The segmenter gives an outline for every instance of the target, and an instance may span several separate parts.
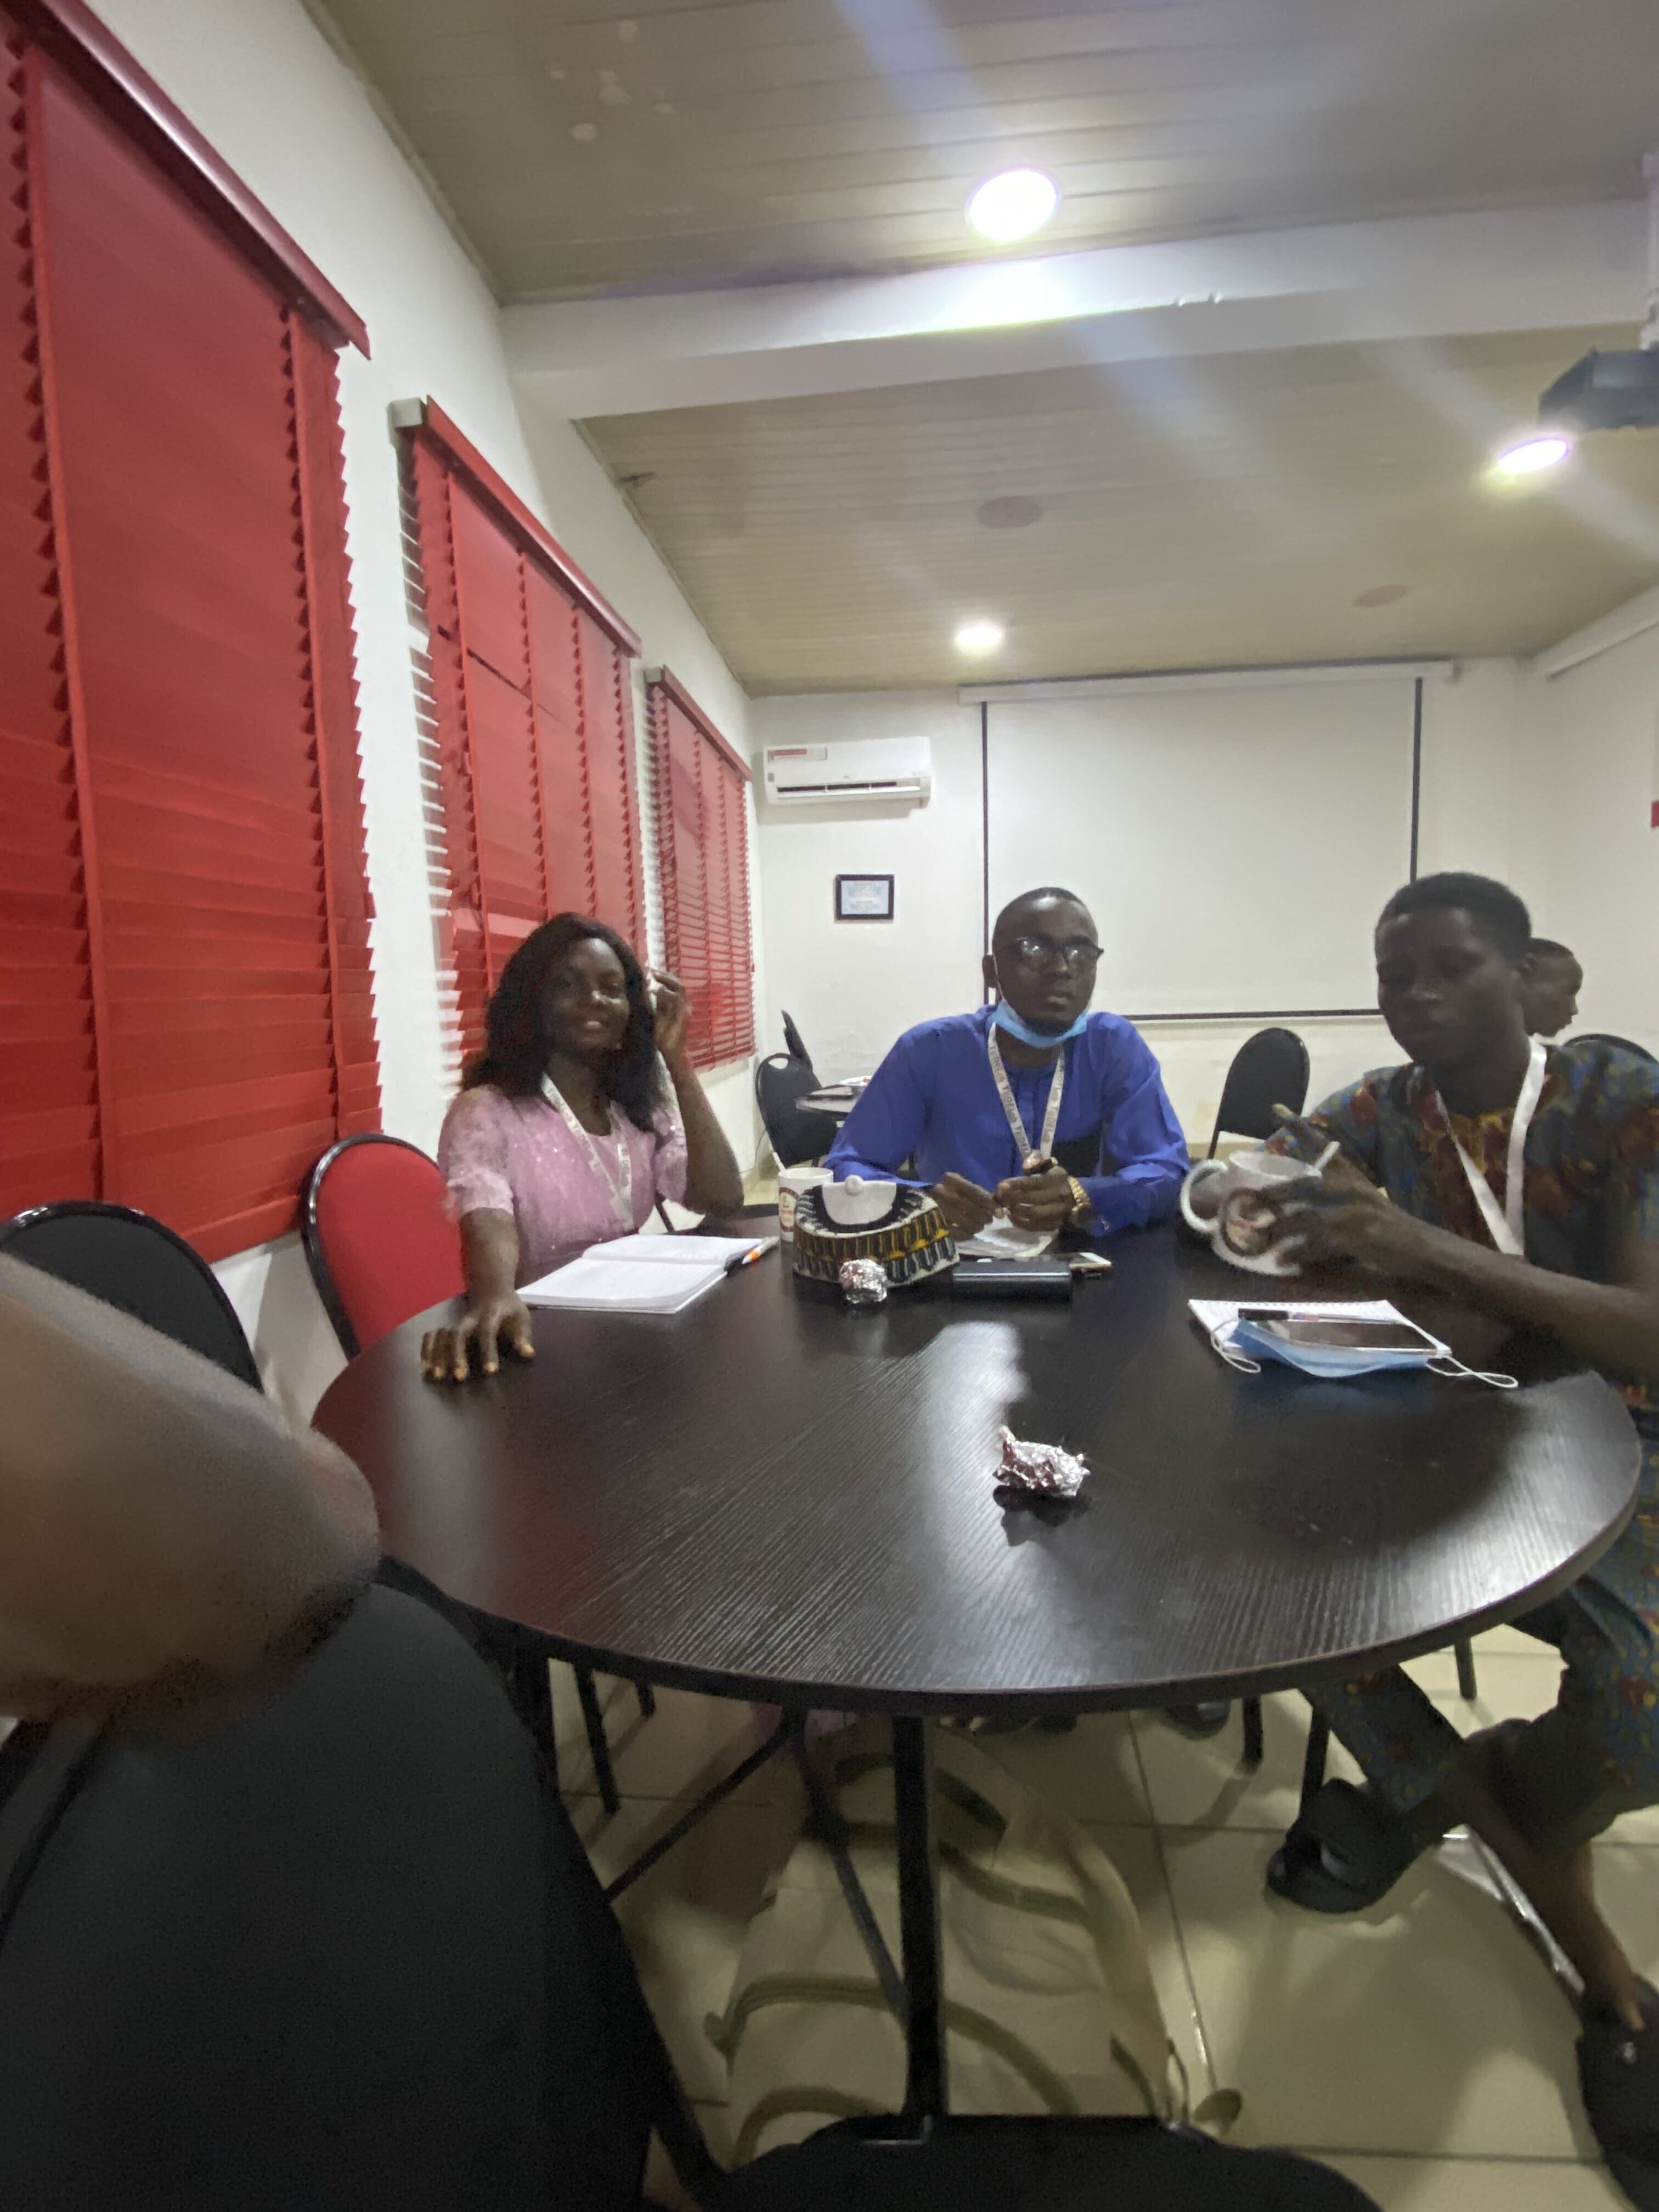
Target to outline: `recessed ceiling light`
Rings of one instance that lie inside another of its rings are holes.
[[[1050,219],[1060,197],[1054,180],[1040,171],[1024,168],[1000,173],[978,185],[967,201],[966,212],[969,223],[987,239],[998,242],[1011,242],[1030,235]]]
[[[1355,596],[1352,603],[1356,608],[1368,609],[1395,604],[1407,595],[1409,587],[1401,583],[1382,584],[1364,590]]]
[[[1498,453],[1491,464],[1492,472],[1501,478],[1519,478],[1547,471],[1565,460],[1572,451],[1571,440],[1557,433],[1535,434]]]
[[[980,656],[994,652],[1003,644],[1006,634],[1003,625],[993,620],[981,618],[969,621],[960,625],[954,634],[954,644],[960,652],[975,656]]]
[[[1007,495],[988,499],[976,509],[976,519],[982,526],[993,529],[1018,529],[1034,524],[1041,518],[1043,511],[1041,502],[1033,496],[1024,495]]]

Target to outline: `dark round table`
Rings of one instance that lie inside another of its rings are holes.
[[[422,1381],[417,1318],[355,1359],[322,1399],[315,1425],[357,1461],[377,1496],[386,1549],[460,1600],[543,1631],[572,1657],[659,1682],[792,1704],[913,1714],[1139,1706],[1254,1691],[1435,1648],[1559,1592],[1620,1531],[1633,1501],[1638,1443],[1614,1393],[1589,1373],[1560,1375],[1513,1393],[1419,1374],[1326,1385],[1281,1369],[1245,1377],[1218,1359],[1186,1309],[1189,1296],[1271,1297],[1276,1291],[1159,1229],[1112,1240],[1113,1272],[1062,1304],[969,1302],[927,1286],[860,1312],[791,1276],[785,1247],[672,1317],[538,1312],[536,1360],[457,1389]],[[1064,1444],[1086,1455],[1092,1475],[1075,1508],[1005,1511],[992,1493],[1000,1424]]]
[[[1417,1373],[1326,1384],[1279,1368],[1247,1377],[1222,1363],[1187,1310],[1189,1297],[1272,1297],[1282,1286],[1240,1274],[1167,1228],[1114,1237],[1111,1275],[1079,1285],[1070,1304],[969,1302],[933,1284],[861,1311],[791,1276],[785,1247],[672,1317],[538,1312],[536,1360],[457,1389],[421,1379],[417,1318],[355,1359],[322,1399],[315,1425],[357,1461],[376,1494],[386,1550],[463,1601],[544,1632],[567,1656],[643,1680],[804,1707],[878,1711],[893,1716],[914,2106],[939,2109],[937,1930],[932,1925],[925,1715],[1139,1707],[1257,1692],[1422,1652],[1522,1611],[1564,1589],[1618,1536],[1632,1510],[1640,1453],[1617,1395],[1590,1373],[1541,1373],[1514,1393]],[[1075,1505],[1005,1510],[992,1488],[1001,1424],[1084,1453],[1093,1472]]]

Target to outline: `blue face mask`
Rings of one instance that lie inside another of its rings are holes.
[[[1427,1346],[1421,1350],[1292,1344],[1254,1327],[1249,1320],[1237,1322],[1229,1341],[1230,1347],[1258,1358],[1266,1357],[1322,1379],[1343,1379],[1382,1370],[1425,1368],[1436,1355]]]
[[[1345,1380],[1375,1372],[1405,1370],[1425,1370],[1450,1377],[1465,1377],[1502,1389],[1516,1389],[1516,1378],[1502,1373],[1472,1370],[1451,1355],[1445,1346],[1419,1350],[1292,1344],[1255,1328],[1248,1319],[1239,1319],[1230,1329],[1217,1329],[1211,1341],[1228,1364],[1257,1374],[1262,1357],[1283,1364],[1322,1380]]]
[[[1067,1027],[1057,1031],[1041,1031],[1024,1021],[1004,999],[999,1000],[993,1012],[994,1025],[1023,1042],[1037,1048],[1051,1048],[1082,1034],[1087,1025],[1088,1013],[1086,1009]]]

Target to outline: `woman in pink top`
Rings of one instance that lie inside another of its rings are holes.
[[[468,1287],[468,1311],[456,1326],[429,1332],[422,1341],[422,1371],[428,1379],[465,1381],[471,1370],[468,1347],[476,1345],[479,1371],[495,1373],[500,1346],[526,1359],[532,1356],[530,1316],[516,1290],[591,1246],[640,1230],[661,1196],[702,1212],[733,1212],[743,1204],[739,1170],[687,1055],[688,1001],[675,979],[657,974],[654,1000],[632,949],[608,927],[566,913],[535,929],[507,962],[486,1013],[486,1046],[445,1119],[438,1154],[460,1219]]]

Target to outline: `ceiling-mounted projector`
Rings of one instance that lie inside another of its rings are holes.
[[[1642,165],[1649,197],[1649,272],[1647,319],[1637,349],[1606,353],[1593,349],[1559,377],[1542,395],[1538,406],[1540,425],[1570,434],[1603,430],[1659,428],[1659,150],[1647,154]]]
[[[1540,424],[1576,434],[1598,430],[1659,428],[1659,346],[1614,352],[1591,351],[1559,377],[1541,396],[1539,404]]]

